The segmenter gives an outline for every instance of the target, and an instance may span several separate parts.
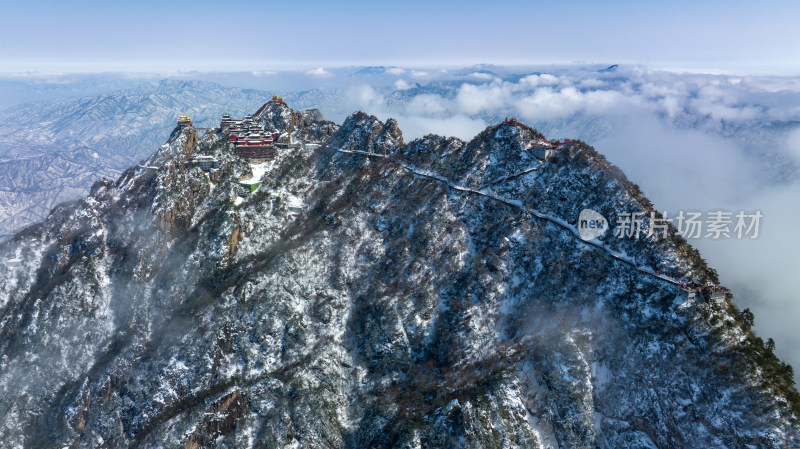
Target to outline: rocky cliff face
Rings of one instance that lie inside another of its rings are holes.
[[[254,120],[266,130],[279,130],[281,134],[279,142],[283,143],[307,141],[320,142],[327,140],[338,128],[333,122],[324,120],[321,112],[316,109],[309,109],[298,112],[292,111],[283,101],[272,101],[263,105],[254,116]]]
[[[584,143],[571,144],[544,165],[520,146],[536,133],[524,126],[492,126],[469,142],[432,135],[405,144],[397,124],[356,112],[340,126],[272,104],[257,112],[256,119],[298,137],[317,138],[325,145],[312,151],[284,150],[272,161],[254,167],[237,157],[222,135],[180,129],[139,168],[126,170],[116,182],[100,180],[85,200],[60,205],[44,220],[0,245],[0,439],[5,447],[248,447],[473,447],[578,448],[793,447],[800,443],[795,392],[786,369],[746,327],[732,303],[689,298],[678,287],[648,273],[706,278],[714,275],[684,242],[602,238],[597,246],[581,242],[570,230],[582,208],[592,208],[612,219],[616,210],[649,210],[651,206],[624,176]],[[238,198],[237,179],[263,173],[261,188],[245,198]],[[217,155],[220,169],[209,174],[188,162],[193,154]],[[611,257],[604,246],[627,255],[625,259]]]

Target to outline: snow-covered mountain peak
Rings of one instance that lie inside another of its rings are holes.
[[[613,221],[616,211],[653,207],[619,171],[582,141],[561,142],[551,154],[536,152],[544,137],[521,124],[507,123],[490,127],[468,142],[432,135],[405,143],[396,122],[355,112],[340,127],[310,112],[296,112],[279,102],[268,102],[253,118],[285,135],[271,160],[244,160],[223,132],[179,129],[144,162],[125,171],[116,182],[100,181],[86,199],[59,206],[41,223],[0,244],[0,440],[12,447],[412,447],[638,448],[645,447],[793,447],[800,443],[797,396],[790,371],[751,330],[729,298],[690,297],[673,278],[684,276],[711,278],[713,273],[687,244],[675,239],[620,240],[607,235],[587,243],[575,233],[579,211],[589,207]],[[215,160],[215,167],[198,164],[199,156]]]

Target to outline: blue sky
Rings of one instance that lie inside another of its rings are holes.
[[[617,2],[577,1],[566,2],[452,1],[431,2],[416,1],[392,2],[341,1],[269,2],[243,1],[218,3],[206,1],[181,2],[148,0],[131,2],[91,1],[59,2],[54,1],[6,2],[2,5],[4,19],[0,34],[0,72],[56,71],[247,70],[378,64],[446,66],[482,63],[509,64],[536,64],[582,62],[643,64],[662,68],[800,73],[800,27],[795,26],[800,14],[799,1]]]

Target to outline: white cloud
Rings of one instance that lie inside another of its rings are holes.
[[[578,81],[578,85],[584,88],[590,88],[594,89],[606,86],[606,84],[604,81],[594,78],[589,78]]]
[[[412,115],[410,116],[397,116],[398,124],[403,131],[404,135],[407,140],[412,138],[419,137],[429,134],[433,134],[458,137],[464,140],[469,140],[483,130],[488,124],[484,121],[480,119],[474,119],[464,115],[455,115],[438,118],[425,117]]]
[[[348,105],[345,106],[353,110],[357,109],[372,114],[377,114],[383,109],[384,101],[383,97],[371,86],[363,83],[362,85],[352,86],[345,90]]]
[[[407,90],[415,86],[407,82],[402,79],[398,79],[394,84],[395,89],[400,90]]]
[[[480,72],[474,72],[468,75],[468,76],[472,78],[479,79],[487,80],[491,80],[495,78],[492,74]]]
[[[525,77],[521,79],[519,84],[523,86],[530,87],[556,85],[560,82],[559,78],[549,74],[542,74],[540,75],[534,74]]]
[[[253,77],[260,78],[272,76],[277,75],[277,72],[264,70],[262,71],[252,71],[250,72]]]
[[[406,70],[402,68],[396,67],[390,67],[385,69],[385,73],[390,75],[394,75],[398,76],[404,74]]]
[[[507,97],[509,93],[501,84],[495,83],[480,85],[465,83],[458,90],[456,101],[460,112],[469,115],[477,114],[481,112],[492,111],[496,110],[504,106],[508,101]]]
[[[326,70],[322,67],[318,67],[318,68],[313,69],[306,72],[307,77],[308,76],[320,78],[325,78],[333,76],[332,73]]]
[[[561,119],[580,112],[603,113],[632,102],[621,93],[611,90],[591,90],[584,93],[569,83],[549,75],[533,75],[524,78],[518,83],[503,82],[498,80],[479,85],[466,83],[460,86],[456,97],[457,113],[472,115],[483,113],[495,113],[516,114],[526,119],[535,121]],[[547,86],[539,86],[543,79]],[[567,86],[559,88],[555,86],[560,84]]]
[[[440,96],[428,94],[421,94],[415,96],[406,106],[405,110],[407,114],[426,117],[442,115],[448,111],[449,107],[449,103]]]
[[[521,116],[533,120],[542,120],[562,118],[572,115],[579,111],[583,105],[583,99],[581,93],[572,87],[558,91],[548,87],[536,90],[533,94],[522,99],[518,104]]]

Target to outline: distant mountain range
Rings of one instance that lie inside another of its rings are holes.
[[[186,113],[194,119],[196,126],[202,127],[216,125],[222,113],[243,114],[262,104],[269,93],[248,89],[230,88],[207,82],[163,80],[159,82],[102,96],[32,104],[15,107],[1,115],[3,126],[0,130],[0,154],[3,158],[26,156],[30,154],[69,150],[84,146],[96,151],[103,158],[112,158],[105,163],[122,169],[127,167],[131,156],[143,158],[168,137],[170,126],[180,113]]]
[[[219,115],[226,112],[239,116],[255,109],[272,94],[251,89],[231,88],[208,82],[163,80],[155,83],[102,96],[20,105],[0,113],[0,232],[0,237],[6,237],[28,224],[42,219],[55,204],[85,195],[91,184],[102,177],[115,178],[125,169],[150,154],[166,140],[178,115],[184,113],[190,115],[198,127],[218,126]]]

